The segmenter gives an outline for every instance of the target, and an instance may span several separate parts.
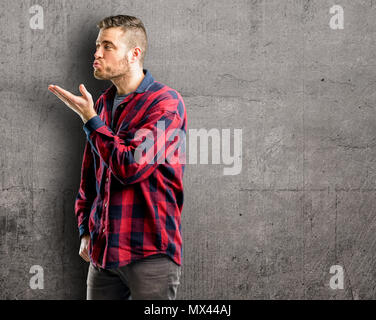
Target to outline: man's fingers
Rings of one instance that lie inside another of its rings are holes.
[[[86,254],[87,255],[83,255],[82,257],[85,261],[89,262],[90,260],[89,256]]]
[[[71,101],[75,103],[76,103],[76,101],[77,97],[68,91],[56,85],[53,86],[53,87],[55,91],[56,91],[62,96],[66,99]]]
[[[82,250],[81,250],[79,254],[85,261],[89,262],[90,260],[87,249],[86,248]]]
[[[73,101],[71,101],[67,98],[59,93],[59,91],[58,91],[53,87],[49,87],[49,90],[53,93],[61,100],[68,105],[73,103],[71,102]]]
[[[89,262],[90,260],[89,256],[87,255],[80,254],[82,255],[80,255],[85,261]]]
[[[79,254],[85,261],[90,262],[90,258],[88,252],[88,241],[89,243],[88,235],[85,236],[81,238],[81,242],[80,247]]]

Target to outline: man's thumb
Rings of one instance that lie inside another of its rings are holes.
[[[90,93],[89,93],[84,85],[85,84],[81,84],[79,87],[80,92],[86,97],[89,97],[90,95]]]

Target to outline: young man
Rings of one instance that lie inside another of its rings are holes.
[[[150,72],[142,67],[147,47],[147,37],[144,25],[139,19],[131,16],[120,15],[105,18],[98,23],[99,32],[96,43],[95,61],[93,65],[95,78],[112,82],[111,86],[105,90],[94,105],[91,95],[82,84],[79,89],[83,96],[76,96],[56,85],[50,85],[48,89],[80,116],[84,123],[83,128],[87,136],[82,164],[80,185],[75,205],[81,243],[79,255],[86,261],[90,262],[87,281],[87,299],[175,299],[181,273],[182,252],[181,215],[183,204],[183,187],[184,161],[178,161],[185,157],[186,109],[181,96],[177,91],[154,80]],[[175,161],[167,161],[175,156]],[[179,158],[176,162],[176,152]]]

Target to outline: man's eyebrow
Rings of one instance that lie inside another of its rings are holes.
[[[103,40],[102,43],[105,43],[110,44],[114,46],[116,45],[110,41],[107,40]],[[96,41],[96,45],[99,44],[101,43],[98,41]]]

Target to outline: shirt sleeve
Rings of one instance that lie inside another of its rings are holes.
[[[180,95],[175,98],[171,97],[160,99],[145,114],[133,130],[120,130],[117,135],[103,122],[99,116],[94,117],[84,124],[84,128],[91,146],[109,168],[114,176],[124,185],[136,183],[146,179],[154,171],[158,164],[167,161],[166,156],[166,152],[171,144],[175,143],[176,131],[172,129],[181,129],[183,122],[178,110],[184,106]]]
[[[86,141],[83,157],[81,171],[81,177],[78,194],[75,201],[75,214],[78,222],[79,234],[80,237],[86,234],[89,234],[88,223],[90,213],[93,202],[96,196],[96,180],[95,173],[94,160],[90,145],[88,141]]]

